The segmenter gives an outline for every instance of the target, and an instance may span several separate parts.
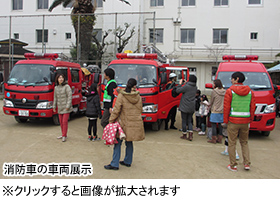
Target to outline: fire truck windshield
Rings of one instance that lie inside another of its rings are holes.
[[[41,85],[39,86],[51,84],[50,77],[50,71],[51,65],[47,65],[29,64],[21,64],[19,65],[15,65],[12,70],[10,74],[9,78],[7,82],[8,84],[19,85],[28,86],[32,86]]]
[[[118,86],[125,87],[127,82],[129,78],[136,78],[138,87],[153,87],[156,83],[157,78],[156,67],[152,65],[130,64],[113,64],[108,67],[115,69],[115,79],[118,85]]]
[[[242,72],[245,76],[245,80],[243,83],[244,85],[248,85],[253,91],[266,90],[271,90],[272,88],[270,81],[268,77],[267,73],[259,72]],[[231,75],[235,72],[219,72],[217,78],[221,80],[223,85],[225,89],[229,88],[232,84],[231,83]]]

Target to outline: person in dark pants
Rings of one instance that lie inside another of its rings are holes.
[[[172,107],[166,119],[165,120],[165,130],[168,130],[169,129],[168,126],[169,120],[171,120],[170,129],[173,129],[177,130],[178,129],[174,126],[175,120],[176,122],[177,106],[173,106],[175,107]],[[170,81],[167,84],[166,88],[167,90],[170,89],[174,88],[176,86],[176,82],[177,76],[175,73],[170,73],[169,77]]]
[[[107,81],[107,84],[104,91],[103,101],[104,105],[104,110],[101,121],[101,125],[104,129],[108,123],[109,124],[110,113],[112,112],[112,107],[114,98],[115,98],[114,94],[114,90],[117,86],[117,84],[115,80],[114,81],[115,74],[114,70],[110,68],[108,68],[104,70],[104,77]]]
[[[86,113],[85,113],[88,118],[88,141],[92,141],[99,140],[101,139],[97,137],[97,119],[99,116],[100,120],[102,116],[100,104],[100,99],[97,90],[97,85],[98,84],[94,83],[90,86],[89,94],[85,97],[87,97],[87,104]],[[92,134],[93,132],[93,136]]]
[[[200,103],[201,91],[198,89],[196,93],[195,100],[195,108],[196,124],[196,128],[193,129],[196,131],[201,131],[201,119],[200,119],[201,117],[199,113]]]
[[[179,110],[181,111],[182,125],[182,130],[183,134],[184,135],[179,138],[184,139],[191,141],[193,140],[193,134],[192,117],[195,110],[195,95],[197,90],[197,86],[196,85],[197,79],[195,75],[189,75],[189,80],[186,84],[182,85],[183,84],[183,80],[181,78],[180,83],[181,87],[178,87],[176,90],[177,93],[182,93],[181,102],[180,100]],[[189,134],[187,138],[187,133],[189,133]],[[188,125],[188,131],[187,128],[186,128]]]

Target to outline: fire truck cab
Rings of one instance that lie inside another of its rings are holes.
[[[241,56],[231,55],[225,55],[222,60],[226,60],[229,62],[222,62],[219,66],[215,78],[221,80],[223,85],[226,90],[231,86],[231,76],[234,72],[238,71],[242,72],[245,76],[245,80],[243,83],[244,85],[248,85],[254,93],[256,102],[256,108],[255,112],[254,121],[250,125],[250,130],[257,131],[261,131],[263,135],[268,136],[275,126],[275,119],[276,115],[275,110],[276,109],[275,102],[275,94],[277,90],[277,86],[273,84],[271,79],[265,67],[262,63],[256,62],[251,62],[258,60],[258,56],[254,55]],[[208,83],[204,86],[207,88],[213,88],[213,84]]]
[[[176,85],[178,85],[181,78],[188,80],[189,75],[189,71],[187,67],[172,66],[169,64],[162,63],[157,60],[157,54],[131,53],[121,53],[116,55],[117,59],[112,61],[111,62],[108,67],[114,69],[115,73],[115,79],[119,88],[125,88],[127,82],[129,78],[135,78],[137,81],[137,89],[142,97],[143,109],[142,117],[145,123],[150,123],[152,126],[152,130],[159,130],[162,120],[167,118],[167,117],[172,107],[178,107],[180,101],[181,95],[174,98],[171,94],[172,89],[166,90],[166,86],[169,78],[169,74],[173,72],[177,74],[177,78]],[[103,91],[107,82],[104,80],[101,86]],[[103,99],[101,96],[101,101]]]
[[[25,122],[29,119],[42,118],[53,118],[54,124],[59,124],[58,113],[54,113],[52,108],[56,74],[60,73],[64,74],[67,82],[72,90],[72,103],[75,113],[83,112],[86,108],[86,99],[82,94],[84,89],[85,89],[89,86],[83,85],[86,75],[83,73],[80,64],[57,60],[59,54],[41,54],[27,53],[25,56],[26,60],[18,61],[13,68],[8,79],[4,84],[4,101],[3,110],[5,114],[14,116],[17,122]],[[91,85],[92,79],[87,78],[86,84]]]

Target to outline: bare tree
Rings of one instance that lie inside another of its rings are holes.
[[[213,57],[214,61],[216,66],[218,66],[218,58],[220,58],[222,54],[228,46],[229,45],[218,46],[214,45],[216,46],[210,46],[212,47],[205,45],[204,45],[210,53],[210,57]]]
[[[120,53],[124,50],[125,46],[127,45],[129,41],[133,36],[135,33],[135,28],[134,26],[131,30],[130,28],[130,32],[129,36],[125,37],[126,34],[128,30],[131,25],[132,24],[125,23],[123,29],[120,25],[114,32],[114,35],[118,38],[118,42],[116,43],[118,43],[117,52]]]
[[[97,49],[97,60],[101,61],[97,63],[96,63],[100,68],[101,66],[101,62],[103,54],[105,53],[109,45],[112,45],[113,43],[112,41],[108,42],[107,42],[104,40],[108,37],[109,33],[113,30],[109,29],[108,31],[104,31],[103,36],[101,41],[100,42],[97,38],[97,33],[98,33],[97,31],[93,33],[92,37],[93,41],[96,45]]]

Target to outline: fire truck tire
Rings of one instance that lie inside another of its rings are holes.
[[[270,131],[262,131],[261,133],[263,134],[261,135],[268,136],[270,135]]]
[[[15,116],[15,120],[19,123],[25,123],[29,120],[26,118],[21,118],[17,116]]]
[[[52,120],[53,118],[53,123],[56,125],[60,125],[59,118],[59,116],[57,115],[53,115]]]
[[[159,131],[160,129],[161,122],[162,121],[158,120],[157,121],[152,123],[152,130],[155,131]]]

